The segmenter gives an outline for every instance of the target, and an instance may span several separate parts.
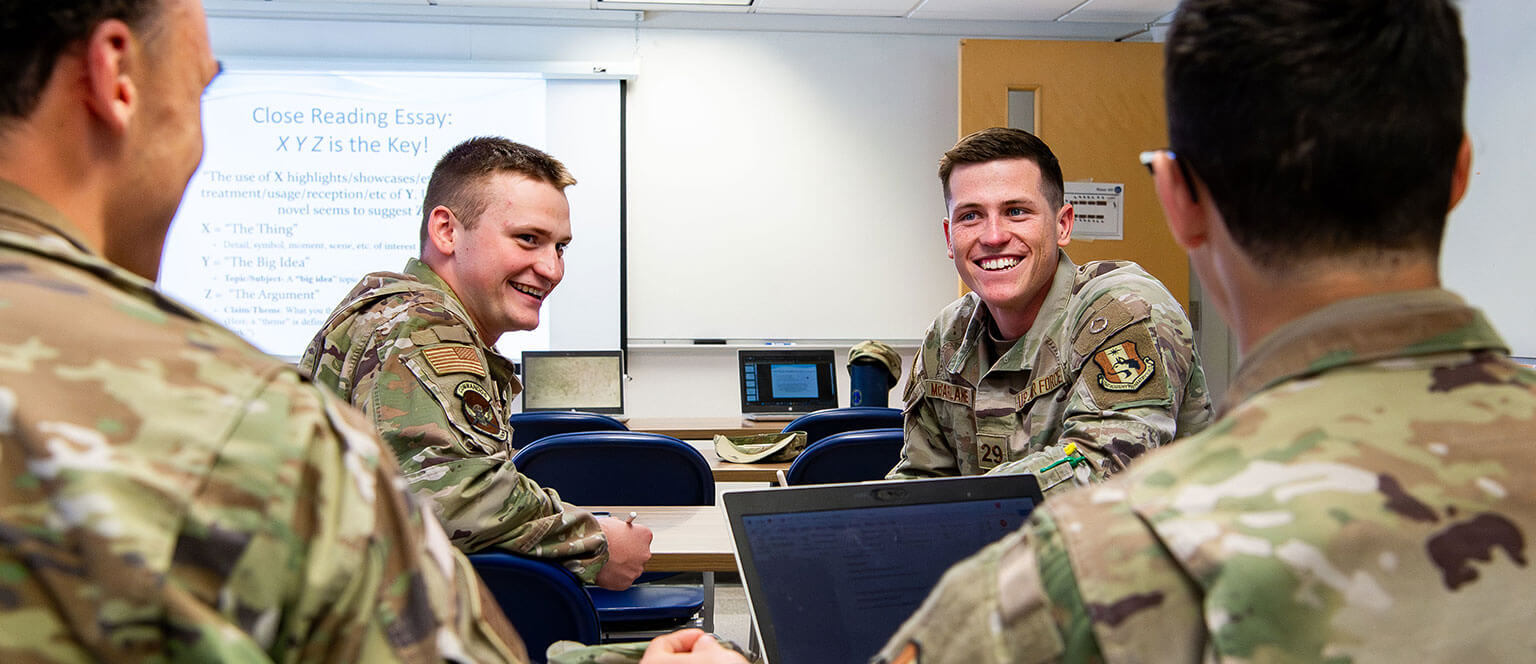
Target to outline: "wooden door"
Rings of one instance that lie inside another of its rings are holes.
[[[1125,184],[1123,240],[1073,240],[1066,250],[1076,263],[1105,259],[1135,260],[1160,280],[1188,310],[1190,293],[1188,261],[1167,230],[1149,175],[1136,159],[1139,152],[1168,146],[1162,87],[1162,44],[966,39],[960,42],[959,111],[959,137],[987,127],[1007,125],[1009,91],[1032,90],[1034,127],[1021,127],[1041,137],[1058,157],[1066,180]]]

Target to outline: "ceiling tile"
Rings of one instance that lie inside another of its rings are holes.
[[[914,6],[919,5],[922,0],[753,0],[754,13],[860,16],[905,17]]]
[[[928,0],[910,14],[910,18],[925,19],[1036,21],[1052,21],[1079,4],[1082,0]]]
[[[1064,18],[1062,21],[1089,22],[1150,23],[1174,10],[1178,4],[1177,0],[1092,0]]]

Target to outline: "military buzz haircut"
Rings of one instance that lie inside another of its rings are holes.
[[[422,208],[423,216],[419,237],[422,253],[428,245],[428,223],[433,209],[440,205],[452,211],[465,228],[472,228],[489,203],[479,192],[484,178],[496,173],[512,173],[547,183],[562,191],[577,182],[561,162],[543,151],[501,137],[476,137],[463,142],[448,151],[436,164],[427,187]]]
[[[0,42],[6,45],[0,52],[0,126],[4,126],[8,121],[29,116],[39,103],[43,89],[52,75],[58,58],[72,45],[86,38],[102,22],[112,19],[120,20],[134,28],[141,28],[158,14],[164,0],[0,0]]]
[[[1031,133],[1023,130],[1003,127],[994,127],[975,132],[963,138],[942,156],[939,162],[939,175],[946,204],[951,200],[950,177],[955,166],[967,164],[976,164],[1008,159],[1026,159],[1035,163],[1040,170],[1043,190],[1048,202],[1058,210],[1064,205],[1064,189],[1062,172],[1057,158],[1043,141]]]
[[[1405,251],[1439,253],[1454,171],[1464,132],[1462,112],[1466,81],[1464,46],[1456,10],[1445,0],[1185,0],[1176,14],[1166,45],[1165,94],[1172,149],[1208,188],[1236,244],[1260,265],[1278,269],[1312,257],[1386,258]]]

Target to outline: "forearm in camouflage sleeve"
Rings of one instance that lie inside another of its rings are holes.
[[[546,653],[550,664],[637,664],[642,661],[644,654],[650,642],[639,642],[593,645],[585,645],[569,641],[560,641],[550,645]],[[759,662],[760,658],[749,656],[746,650],[733,642],[711,634],[724,648],[742,656],[743,660],[751,664]]]
[[[262,635],[264,621],[271,620],[273,648],[292,647],[293,655],[276,658],[280,661],[428,662],[432,661],[527,662],[522,644],[496,608],[481,605],[478,577],[467,575],[467,565],[425,513],[407,497],[395,464],[358,415],[312,389],[290,383],[269,391],[237,426],[223,452],[226,457],[244,462],[261,459],[274,435],[305,442],[301,463],[281,463],[275,458],[268,460],[276,474],[267,523],[292,524],[285,541],[257,540],[240,557],[218,602],[251,609],[254,635]],[[210,486],[261,482],[263,475],[236,464],[223,465],[209,481]],[[281,620],[253,612],[279,595],[287,608]]]
[[[1064,463],[1051,469],[1056,472],[1072,467],[1072,477],[1041,477],[1042,486],[1053,492],[1102,481],[1126,468],[1133,459],[1174,439],[1193,360],[1193,348],[1180,341],[1164,339],[1171,324],[1165,324],[1155,307],[1151,318],[1136,322],[1105,338],[1080,337],[1079,350],[1084,353],[1083,364],[1075,382],[1064,389],[1069,390],[1061,436],[1056,443],[1029,458],[1001,465],[990,472],[1037,472],[1069,455],[1064,452],[1069,443],[1086,463]]]
[[[356,391],[371,396],[363,406],[388,444],[393,449],[412,492],[429,503],[453,543],[467,553],[492,546],[525,555],[558,560],[585,581],[593,581],[608,558],[607,544],[596,518],[586,511],[564,504],[554,490],[544,488],[520,473],[510,461],[507,449],[491,449],[450,425],[441,406],[408,369],[398,362],[388,362],[375,374],[373,387]]]

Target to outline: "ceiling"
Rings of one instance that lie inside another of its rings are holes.
[[[518,16],[543,21],[613,21],[624,15],[643,22],[682,27],[715,27],[741,29],[779,29],[808,24],[808,29],[861,30],[870,26],[881,32],[941,33],[956,32],[1015,34],[1022,36],[1078,38],[1147,38],[1144,33],[1176,9],[1176,0],[205,0],[210,15],[247,16],[257,15],[326,16],[388,20],[427,20],[469,17],[518,21]]]

